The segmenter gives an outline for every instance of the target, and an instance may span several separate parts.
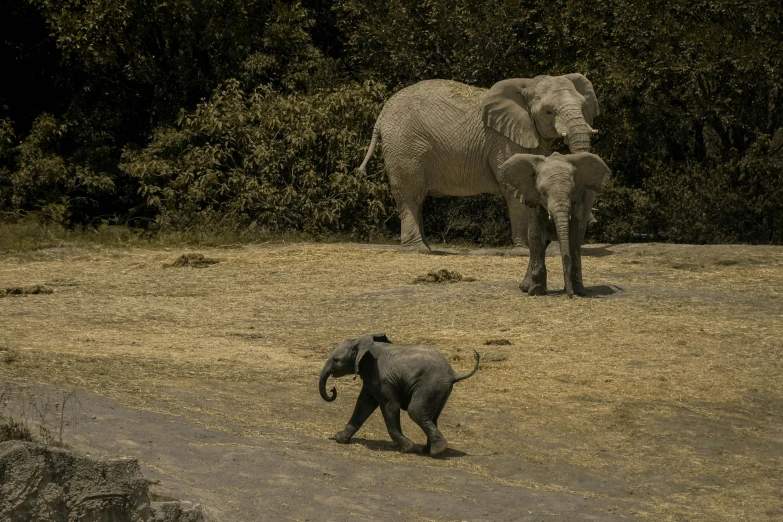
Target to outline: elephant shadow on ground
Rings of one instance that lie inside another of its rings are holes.
[[[623,288],[616,285],[597,285],[595,286],[591,286],[585,287],[586,295],[582,298],[599,298],[613,296],[618,296],[624,292]],[[557,296],[561,296],[566,294],[565,289],[561,289],[557,290],[548,291],[548,295]]]
[[[581,252],[582,256],[589,257],[603,257],[615,254],[614,252],[605,246],[596,246],[592,247],[583,245],[581,248]]]
[[[430,255],[439,256],[446,256],[459,255],[459,252],[444,250],[431,249],[430,254]]]
[[[375,451],[393,452],[398,454],[399,450],[395,444],[390,441],[372,440],[355,437],[351,439],[351,443],[361,445],[368,449]],[[434,456],[423,453],[424,444],[415,444],[413,450],[410,454],[414,456],[418,456],[430,458],[445,459],[455,458],[468,456],[468,454],[462,451],[449,447],[439,454]]]

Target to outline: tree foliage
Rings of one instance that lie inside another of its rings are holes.
[[[365,176],[353,172],[364,154],[371,127],[387,93],[383,86],[371,83],[346,85],[338,89],[307,94],[279,95],[267,87],[245,95],[236,79],[217,87],[210,101],[202,103],[192,112],[181,111],[176,127],[158,128],[149,146],[141,150],[126,152],[121,168],[129,175],[139,180],[140,192],[149,206],[158,210],[158,225],[163,229],[198,227],[220,219],[231,226],[262,226],[274,231],[293,229],[310,233],[345,231],[367,236],[389,218],[392,205],[385,176],[376,159],[371,174]]]
[[[354,0],[9,0],[0,7],[0,55],[8,80],[0,86],[0,213],[6,217],[31,214],[81,225],[103,219],[126,221],[142,216],[160,227],[249,226],[252,222],[274,230],[343,231],[361,236],[395,232],[397,222],[380,161],[374,160],[366,180],[351,173],[361,160],[382,101],[397,89],[426,78],[449,78],[485,87],[503,78],[581,72],[592,79],[603,108],[593,149],[613,168],[613,182],[597,203],[598,224],[590,232],[596,240],[620,241],[646,239],[699,242],[783,242],[783,87],[783,17],[778,0],[671,0],[649,3],[620,0],[391,0],[385,3]],[[508,241],[508,219],[498,198],[481,197],[468,200],[441,199],[427,203],[426,226],[433,237],[489,242]]]

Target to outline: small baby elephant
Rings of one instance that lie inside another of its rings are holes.
[[[474,369],[465,375],[457,376],[444,356],[430,347],[419,345],[395,345],[383,334],[374,334],[344,341],[337,346],[324,366],[320,376],[319,389],[322,398],[329,402],[334,401],[337,395],[336,389],[332,388],[330,396],[326,393],[326,381],[330,376],[339,377],[357,373],[364,382],[352,416],[345,428],[335,435],[337,442],[346,444],[379,405],[390,436],[403,452],[410,452],[414,443],[402,434],[400,423],[400,409],[407,410],[410,418],[421,427],[428,439],[423,452],[434,456],[447,448],[447,441],[437,427],[437,420],[452,390],[453,384],[471,376],[478,370],[480,355],[474,351],[475,363]]]

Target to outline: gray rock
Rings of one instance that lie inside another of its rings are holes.
[[[150,522],[211,522],[214,520],[203,512],[200,505],[185,501],[175,501],[171,502],[153,502],[151,506],[153,515]]]
[[[68,522],[78,520],[88,520],[96,522],[147,522],[151,516],[148,492],[148,481],[142,476],[137,460],[124,458],[118,459],[96,460],[64,450],[21,441],[0,442],[0,520],[11,522],[37,520],[52,522]]]
[[[137,460],[132,458],[95,459],[58,448],[20,441],[0,442],[0,520],[4,522],[28,522],[32,520],[51,522],[212,522],[212,518],[206,515],[199,505],[186,502],[158,502],[150,504],[148,489],[149,483],[142,474]]]

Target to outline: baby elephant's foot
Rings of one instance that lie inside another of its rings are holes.
[[[428,442],[424,449],[423,453],[428,454],[432,456],[436,455],[442,452],[447,448],[448,444],[447,440],[444,437],[439,440],[434,442]]]
[[[448,447],[448,443],[446,439],[442,439],[438,441],[431,444],[430,451],[430,455],[433,456],[438,454],[444,451]]]
[[[547,290],[545,285],[539,284],[531,284],[528,290],[528,294],[531,296],[538,296],[547,295]]]
[[[397,442],[399,448],[402,453],[408,453],[412,451],[414,446],[414,443],[410,440],[406,438],[403,439]]]
[[[345,430],[343,430],[335,434],[335,440],[339,443],[343,444],[347,444],[350,442],[351,438],[351,434],[350,434]]]
[[[530,278],[525,278],[520,284],[519,286],[520,290],[527,293],[532,284],[532,279]]]
[[[583,297],[587,295],[587,293],[586,289],[582,283],[573,283],[572,287],[573,289],[574,294],[578,296]]]

